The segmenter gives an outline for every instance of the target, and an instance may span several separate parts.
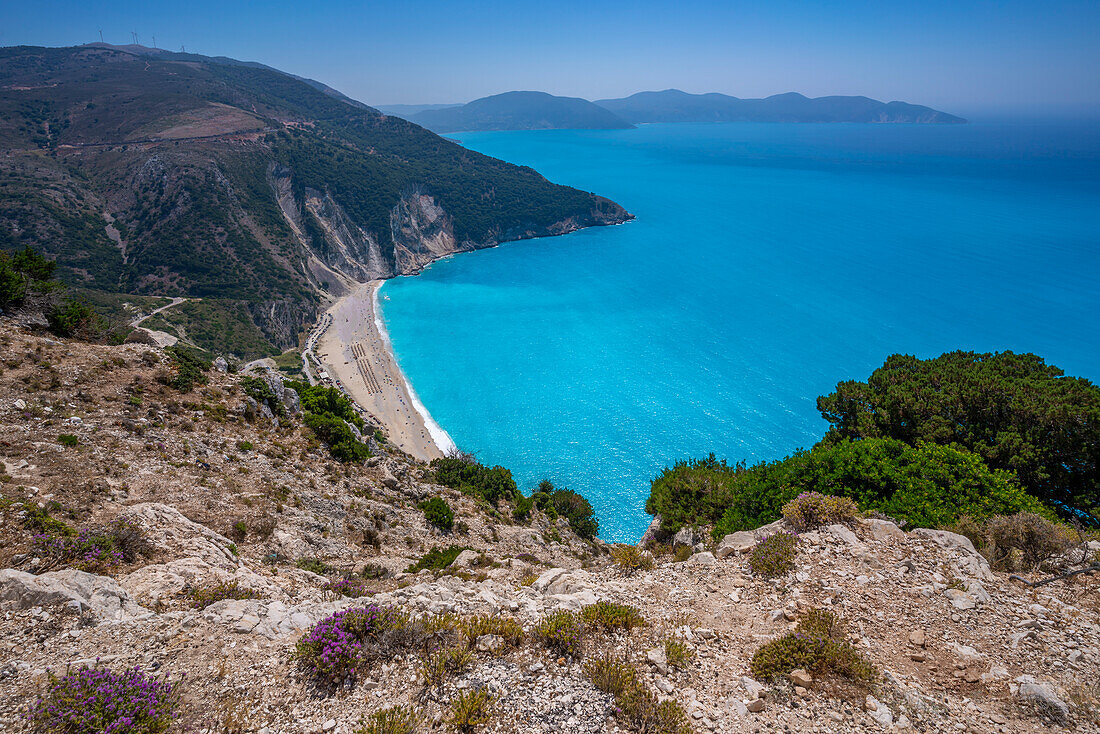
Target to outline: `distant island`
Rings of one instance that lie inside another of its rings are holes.
[[[677,122],[772,122],[805,123],[839,122],[860,123],[914,123],[927,124],[966,123],[965,119],[924,106],[895,101],[886,103],[863,96],[831,96],[812,98],[793,92],[775,95],[760,99],[743,99],[718,93],[696,94],[671,89],[658,92],[641,92],[625,98],[600,100],[595,103],[632,123]]]
[[[561,97],[535,91],[515,91],[478,99],[461,106],[422,110],[410,115],[407,119],[435,132],[541,129],[628,129],[634,126],[604,108],[581,98]]]
[[[959,124],[968,120],[925,106],[898,101],[884,102],[863,96],[831,96],[812,98],[793,92],[756,99],[740,98],[718,93],[694,94],[671,90],[640,92],[625,98],[588,101],[580,98],[555,96],[542,92],[509,92],[482,98],[463,105],[393,105],[380,108],[383,113],[408,120],[438,133],[473,131],[549,129],[628,129],[637,124],[697,122],[852,123]]]

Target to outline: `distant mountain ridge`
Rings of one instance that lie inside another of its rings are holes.
[[[879,123],[912,123],[929,124],[966,123],[965,119],[924,106],[895,101],[886,103],[863,96],[832,96],[812,98],[793,92],[757,99],[744,99],[718,93],[696,94],[671,89],[662,91],[640,92],[625,98],[600,100],[594,103],[633,123],[716,122],[786,122],[803,123],[826,122]]]
[[[555,96],[544,92],[514,91],[482,98],[461,106],[422,111],[411,115],[408,119],[433,131],[443,133],[448,132],[535,129],[628,129],[634,126],[606,109],[581,98]]]

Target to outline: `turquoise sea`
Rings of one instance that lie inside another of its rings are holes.
[[[551,180],[609,196],[638,217],[629,224],[516,243],[440,261],[420,276],[389,281],[382,290],[382,310],[401,366],[429,411],[460,447],[486,463],[507,466],[526,491],[544,477],[583,493],[595,506],[604,540],[634,541],[649,522],[643,510],[651,479],[667,464],[713,452],[732,461],[774,459],[814,443],[826,429],[814,402],[843,379],[864,378],[892,352],[931,356],[954,349],[1034,351],[1074,375],[1100,379],[1100,125],[1080,123],[977,122],[962,126],[721,124],[649,125],[627,131],[536,131],[463,134],[458,139],[472,149],[538,170]]]

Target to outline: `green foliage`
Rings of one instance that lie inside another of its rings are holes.
[[[217,602],[228,599],[240,600],[245,599],[256,599],[261,598],[259,594],[253,590],[239,585],[238,581],[222,581],[209,586],[196,587],[188,593],[195,608],[200,610]]]
[[[76,447],[79,442],[78,436],[71,434],[59,434],[58,439],[59,443],[68,447]]]
[[[167,384],[184,393],[188,392],[197,384],[205,384],[209,381],[204,373],[210,369],[212,364],[205,353],[179,345],[176,345],[165,349],[172,363],[173,372],[167,379]]]
[[[260,403],[266,403],[275,415],[283,418],[287,415],[286,408],[278,398],[275,392],[263,378],[257,377],[245,376],[240,379],[241,387],[245,394]]]
[[[47,321],[50,331],[56,335],[67,338],[76,337],[87,339],[94,339],[98,338],[107,331],[107,321],[99,314],[84,300],[70,298],[65,300],[47,313]]]
[[[424,719],[421,712],[410,706],[394,706],[375,712],[359,721],[359,726],[353,730],[353,734],[415,734],[419,731]]]
[[[795,631],[764,644],[753,656],[750,666],[753,676],[760,680],[770,680],[799,668],[806,670],[819,677],[837,677],[865,688],[871,686],[878,677],[878,673],[867,659],[850,644],[843,639],[843,630],[837,618],[829,612],[812,609],[797,625]]]
[[[598,532],[598,521],[589,502],[580,494],[568,489],[557,489],[551,482],[543,480],[531,498],[535,506],[552,518],[564,517],[575,534],[588,540],[594,538]]]
[[[773,578],[784,575],[795,568],[795,559],[798,536],[791,533],[779,532],[762,539],[752,550],[749,559],[749,566],[755,575],[765,578]]]
[[[423,511],[428,522],[443,531],[448,532],[452,529],[454,519],[454,515],[453,511],[447,502],[441,497],[434,497],[419,503],[418,507]]]
[[[605,601],[600,601],[594,604],[586,606],[581,610],[580,620],[590,628],[596,630],[610,631],[617,630],[629,630],[646,624],[645,620],[638,609],[633,606]]]
[[[464,493],[480,497],[494,505],[500,500],[512,500],[520,495],[510,471],[500,466],[486,467],[467,457],[447,457],[433,460],[430,465],[433,471],[433,479],[440,484],[460,491]]]
[[[426,686],[442,689],[447,679],[453,675],[463,672],[471,667],[474,661],[474,655],[465,647],[449,648],[432,652],[422,658],[420,666],[420,674]]]
[[[10,254],[0,250],[0,312],[19,305],[30,291],[48,289],[56,266],[54,262],[43,257],[28,245],[21,250],[16,250]]]
[[[615,544],[610,547],[610,554],[617,567],[627,575],[632,575],[640,570],[648,570],[653,568],[654,562],[652,555],[634,545],[626,544]]]
[[[646,513],[660,515],[662,532],[672,534],[685,526],[700,527],[714,524],[734,501],[736,481],[744,471],[743,465],[731,466],[711,454],[705,459],[678,462],[672,468],[665,468],[651,484],[651,491],[645,506]]]
[[[514,520],[521,523],[526,523],[530,520],[531,512],[534,507],[534,503],[532,499],[521,494],[517,493],[516,497],[513,504],[513,510],[512,515]]]
[[[23,511],[22,523],[25,529],[31,532],[59,536],[73,536],[77,533],[73,528],[63,521],[50,517],[48,509],[27,505]]]
[[[467,734],[488,723],[492,717],[492,706],[495,700],[485,687],[466,691],[460,691],[450,705],[450,716],[449,723],[453,730],[462,734]]]
[[[215,353],[234,354],[248,360],[270,356],[278,353],[269,338],[256,324],[249,309],[249,302],[244,300],[206,297],[186,301],[151,317],[142,323],[142,327],[177,334],[186,334],[188,340],[202,349]]]
[[[1015,473],[1026,492],[1068,514],[1087,513],[1100,523],[1100,389],[1084,378],[1065,377],[1063,371],[1032,354],[955,352],[925,361],[908,355],[893,355],[864,382],[852,381],[838,383],[835,393],[818,398],[818,409],[832,426],[824,442],[835,443],[850,439],[891,438],[916,446],[922,442],[960,446],[976,453],[990,468]]]
[[[327,414],[306,413],[302,421],[316,434],[319,439],[326,443],[332,456],[339,461],[347,463],[359,463],[370,457],[370,452],[368,447],[356,438],[351,429],[343,419]]]
[[[319,559],[310,557],[302,557],[297,560],[295,565],[300,569],[322,576],[327,576],[336,572],[336,569]]]
[[[445,548],[436,547],[431,549],[414,564],[410,565],[406,571],[411,574],[423,570],[442,570],[448,568],[464,550],[468,550],[469,546],[457,546],[453,545]]]
[[[562,656],[579,657],[583,648],[585,627],[577,614],[568,611],[560,610],[545,616],[537,623],[532,632],[533,636],[550,649]]]
[[[596,688],[615,697],[617,716],[633,729],[644,734],[691,734],[692,730],[687,715],[676,701],[671,699],[661,702],[646,686],[642,677],[629,662],[607,656],[586,662],[585,671]]]
[[[996,516],[989,519],[982,530],[978,546],[996,568],[1003,570],[1017,570],[1034,571],[1051,558],[1065,553],[1082,542],[1078,534],[1066,526],[1057,524],[1042,516],[1031,513],[1020,513],[1012,516]]]
[[[504,639],[507,644],[514,646],[521,644],[526,637],[522,626],[516,619],[494,615],[479,615],[462,621],[459,625],[462,632],[467,638],[469,644],[473,645],[478,637],[485,635],[497,635]]]
[[[859,518],[859,509],[855,502],[849,498],[824,495],[818,492],[811,491],[802,493],[782,506],[782,516],[799,532],[813,529],[825,525],[854,523]]]
[[[670,638],[664,641],[663,645],[666,659],[669,665],[678,669],[685,669],[695,656],[695,651],[691,649],[688,645],[681,640]]]

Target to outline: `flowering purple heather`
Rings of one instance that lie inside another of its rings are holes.
[[[356,673],[369,659],[367,645],[376,640],[381,633],[400,624],[400,614],[392,609],[371,604],[338,612],[318,622],[297,642],[297,655],[314,674],[332,684],[354,677]]]
[[[177,718],[179,694],[175,687],[165,679],[158,679],[147,676],[137,667],[119,672],[98,668],[83,667],[60,678],[50,674],[48,680],[48,691],[33,706],[28,720],[40,730],[55,734],[163,734]]]
[[[330,582],[326,585],[325,590],[333,593],[339,596],[356,598],[368,595],[372,593],[365,582],[361,580],[352,578],[343,578],[339,580]]]

